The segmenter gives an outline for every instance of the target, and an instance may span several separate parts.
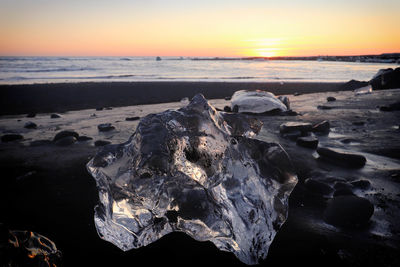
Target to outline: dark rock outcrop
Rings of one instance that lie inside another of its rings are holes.
[[[383,69],[379,70],[377,74],[368,82],[372,86],[373,90],[389,89],[400,88],[400,68],[393,69],[389,68],[390,69]]]

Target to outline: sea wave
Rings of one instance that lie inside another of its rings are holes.
[[[98,70],[96,68],[86,67],[64,67],[62,68],[57,68],[39,69],[30,69],[20,70],[20,72],[33,73],[37,73],[54,72],[67,72],[86,71],[94,71]]]

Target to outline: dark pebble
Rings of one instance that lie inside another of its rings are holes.
[[[126,117],[125,120],[128,121],[135,121],[140,119],[140,117],[136,116],[134,117]]]
[[[26,117],[31,118],[35,117],[36,115],[36,113],[28,113]]]
[[[60,146],[68,146],[73,144],[78,140],[73,136],[68,136],[61,138],[56,141],[55,140],[55,145]]]
[[[18,140],[22,140],[23,138],[23,136],[19,134],[6,134],[2,136],[1,139],[2,142],[10,142]]]
[[[98,146],[104,146],[110,144],[111,144],[111,142],[102,140],[99,140],[95,141],[94,145],[97,147]]]
[[[77,141],[82,141],[80,142],[87,141],[94,139],[92,137],[84,136],[79,136],[77,139]]]
[[[112,110],[112,107],[106,107],[105,110]]]
[[[356,126],[362,126],[366,123],[363,121],[358,121],[351,123]]]
[[[57,118],[61,118],[61,116],[60,115],[53,113],[55,114],[51,114],[50,117],[50,118],[54,119]]]
[[[367,180],[359,180],[351,182],[352,185],[357,188],[362,189],[369,189],[371,185],[371,183]]]
[[[105,108],[102,107],[98,107],[97,106],[96,111],[101,111]]]
[[[327,96],[327,101],[330,102],[336,101],[336,98],[331,96],[329,96],[328,98]]]
[[[303,93],[296,92],[292,95],[297,96],[303,95],[301,94]]]
[[[231,107],[227,106],[224,106],[224,111],[227,112],[232,112],[232,111]]]
[[[70,130],[65,130],[63,131],[62,131],[56,134],[54,138],[53,139],[54,142],[60,139],[65,137],[72,136],[76,139],[80,138],[79,137],[79,134],[74,131]]]
[[[312,126],[310,123],[298,122],[287,122],[280,125],[280,132],[281,134],[298,131],[305,132],[307,132],[311,130]]]
[[[365,225],[368,222],[374,211],[374,207],[369,200],[360,197],[354,196],[339,196],[335,197],[329,201],[327,207],[324,212],[324,220],[328,223],[336,226],[354,228]]]
[[[311,178],[309,178],[305,180],[304,184],[307,189],[312,192],[317,194],[324,195],[328,195],[332,193],[333,192],[333,188],[330,186],[326,184]]]
[[[366,162],[366,158],[364,156],[356,154],[345,153],[337,151],[333,149],[327,148],[318,148],[317,151],[321,158],[321,159],[326,160],[334,164],[350,168],[360,168],[364,166]]]
[[[227,101],[231,100],[231,97],[229,96],[225,97],[224,99]]]
[[[24,128],[31,129],[36,129],[37,127],[36,123],[29,121],[25,123]]]
[[[100,124],[97,126],[99,131],[103,132],[110,131],[116,128],[110,124],[112,123],[102,123],[104,124]]]
[[[323,110],[329,110],[333,108],[329,106],[319,105],[318,104],[317,108]]]
[[[305,137],[301,137],[297,138],[296,143],[297,145],[308,148],[314,149],[318,147],[318,142],[319,142],[317,138],[313,136],[307,136]]]

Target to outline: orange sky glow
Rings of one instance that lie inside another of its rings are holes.
[[[24,0],[18,1],[0,0],[0,56],[31,56],[194,56],[253,57],[335,55],[355,55],[400,52],[400,20],[398,16],[400,9],[399,1],[339,1],[335,3],[313,0],[298,1],[294,5],[283,1],[281,5],[273,1],[230,1],[220,1],[218,5],[209,0],[202,4],[187,4],[183,1],[150,1],[147,5],[137,1],[92,1],[62,0],[56,1],[42,0],[32,1]]]

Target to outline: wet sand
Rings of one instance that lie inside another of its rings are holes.
[[[399,266],[400,232],[400,115],[400,111],[384,112],[377,108],[400,100],[400,89],[373,92],[367,95],[355,96],[352,91],[327,92],[299,95],[287,94],[291,102],[292,109],[297,112],[298,116],[255,116],[265,123],[257,138],[269,142],[279,142],[289,154],[300,179],[289,200],[289,218],[278,233],[262,266],[282,266],[288,264],[299,266]],[[123,252],[113,245],[100,239],[97,235],[93,220],[94,213],[93,209],[98,200],[98,193],[93,179],[85,169],[86,162],[100,149],[94,146],[95,141],[104,140],[114,143],[122,143],[135,131],[138,121],[126,121],[125,117],[144,116],[150,113],[182,107],[182,102],[160,104],[114,107],[110,110],[87,109],[62,113],[61,118],[51,119],[50,114],[43,111],[32,118],[21,115],[0,116],[0,129],[2,133],[19,133],[25,138],[19,141],[0,143],[0,165],[3,172],[0,188],[0,219],[9,229],[32,230],[50,238],[62,252],[64,266],[80,266],[88,264],[95,266],[122,266],[129,265],[146,266],[175,264],[188,266],[218,264],[225,266],[244,265],[231,254],[219,251],[211,242],[198,242],[181,233],[173,233],[150,245],[140,249]],[[336,181],[348,183],[361,179],[368,180],[371,186],[367,189],[354,189],[354,195],[368,199],[374,206],[374,212],[367,226],[355,229],[347,229],[334,226],[325,222],[322,215],[329,199],[333,198],[333,192],[325,196],[308,188],[305,183],[306,178],[312,178],[333,187]],[[279,125],[288,121],[316,123],[327,119],[331,125],[330,134],[318,136],[320,147],[328,147],[366,156],[367,162],[363,168],[349,169],[318,160],[315,150],[301,147],[279,134]],[[90,136],[93,140],[77,142],[67,147],[57,146],[50,142],[32,145],[37,140],[52,140],[56,133],[70,128],[81,135]],[[97,125],[101,123],[110,123],[116,128],[108,132],[98,132]],[[230,104],[226,99],[213,99],[210,103],[220,109]],[[22,126],[29,121],[37,123],[37,129],[27,129]],[[327,96],[334,96],[337,101],[327,102]],[[317,109],[321,104],[332,109]],[[113,106],[109,103],[100,106]],[[225,91],[223,96],[230,96]]]

